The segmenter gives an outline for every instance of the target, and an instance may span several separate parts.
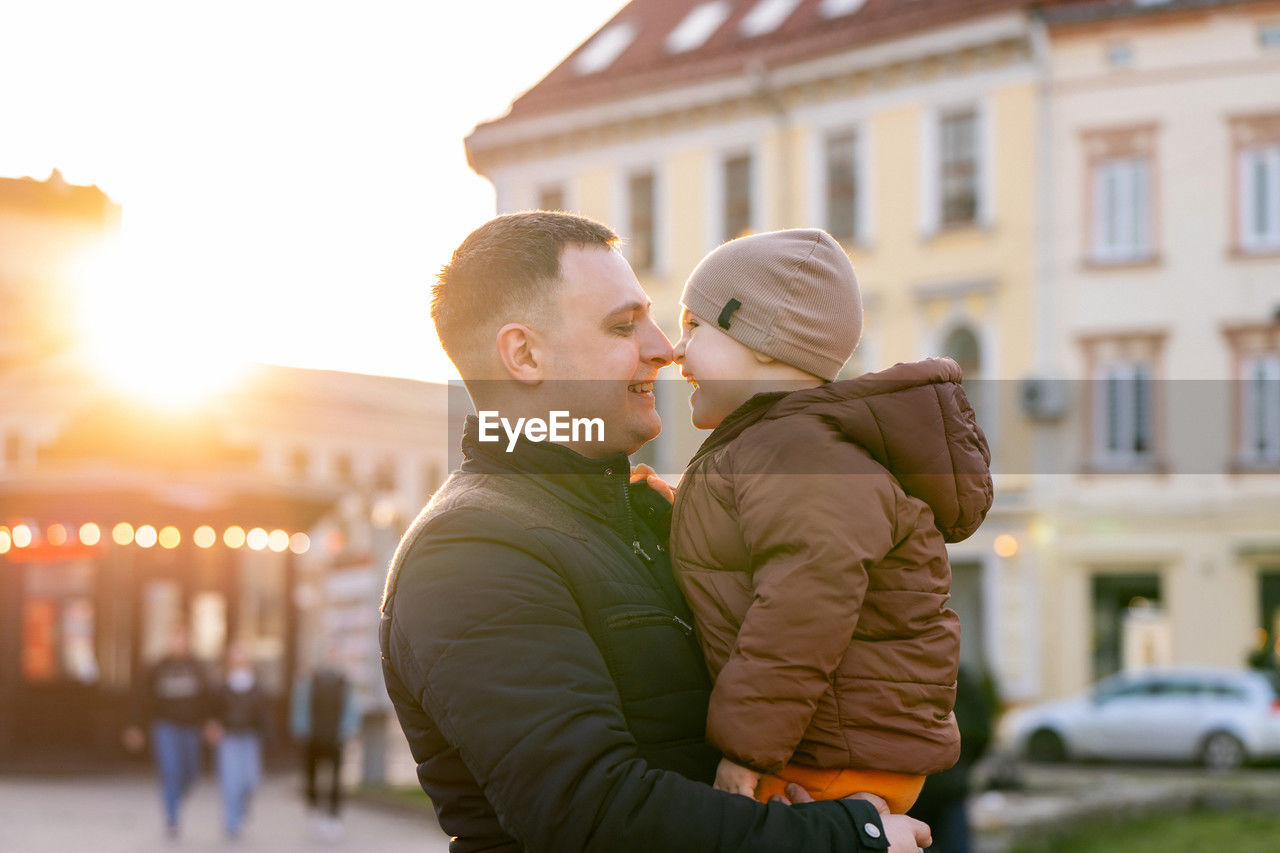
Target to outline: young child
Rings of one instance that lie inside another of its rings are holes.
[[[895,814],[908,810],[928,775],[952,766],[960,750],[953,710],[959,655],[959,620],[948,607],[950,568],[945,543],[963,540],[979,526],[992,502],[989,452],[951,359],[931,359],[833,383],[860,339],[861,303],[853,268],[837,242],[821,230],[790,230],[744,237],[719,246],[696,267],[683,291],[682,336],[674,357],[694,389],[691,399],[694,426],[714,430],[695,455],[675,494],[671,543],[676,574],[695,617],[714,685],[707,720],[707,738],[723,755],[715,787],[765,800],[797,781],[816,799],[834,799],[864,790],[884,797]]]

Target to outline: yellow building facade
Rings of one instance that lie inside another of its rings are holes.
[[[1035,654],[1040,598],[1036,544],[1031,534],[1036,502],[1032,489],[1030,430],[1016,398],[1017,382],[1036,370],[1038,221],[1044,62],[1036,25],[1019,3],[958,4],[938,23],[879,21],[887,37],[803,51],[805,34],[838,25],[838,15],[764,44],[745,36],[752,4],[736,4],[711,38],[736,57],[734,73],[705,75],[696,70],[662,86],[547,108],[521,109],[477,128],[466,142],[471,163],[495,185],[498,213],[553,206],[599,219],[615,227],[669,337],[678,336],[679,297],[685,279],[706,252],[739,233],[818,225],[840,236],[857,270],[864,300],[864,338],[844,374],[852,375],[930,356],[951,355],[965,366],[968,386],[996,455],[997,501],[982,530],[952,550],[955,579],[952,605],[962,614],[966,661],[989,670],[1012,700],[1041,693],[1041,662]],[[704,436],[689,425],[688,388],[669,367],[659,400],[665,431],[641,456],[674,481]],[[555,84],[620,27],[630,27],[634,45],[642,45],[649,4],[632,3],[539,86]],[[795,41],[803,42],[788,61],[770,58]],[[686,63],[667,36],[668,61]],[[707,4],[692,4],[676,30]],[[635,204],[636,188],[646,192],[646,204]]]

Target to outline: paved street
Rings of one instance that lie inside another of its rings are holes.
[[[296,775],[271,776],[259,792],[244,835],[234,844],[223,839],[219,798],[213,778],[204,775],[185,805],[180,839],[174,843],[164,838],[158,787],[151,777],[140,774],[79,778],[0,776],[0,851],[16,853],[114,853],[156,851],[360,851],[434,853],[447,850],[448,842],[428,808],[421,816],[382,809],[350,800],[344,807],[344,831],[342,839],[328,843],[310,834]]]

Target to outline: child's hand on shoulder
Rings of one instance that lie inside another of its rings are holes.
[[[761,774],[751,769],[737,764],[726,758],[722,758],[718,766],[714,785],[715,789],[754,798],[756,788],[759,782]]]
[[[666,482],[648,465],[642,463],[633,467],[631,471],[630,482],[634,483],[643,479],[653,490],[662,496],[669,502],[674,503],[674,488]]]

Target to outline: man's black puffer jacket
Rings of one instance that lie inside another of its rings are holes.
[[[622,455],[593,461],[557,445],[521,441],[511,454],[500,444],[479,443],[473,417],[463,436],[464,461],[406,535],[391,565],[379,631],[386,685],[417,764],[422,788],[431,796],[443,828],[455,837],[451,850],[555,851],[850,851],[887,848],[875,810],[863,801],[768,806],[709,788],[719,756],[703,742],[710,685],[687,610],[671,575],[665,540],[670,506],[645,484],[628,485],[629,461]]]

